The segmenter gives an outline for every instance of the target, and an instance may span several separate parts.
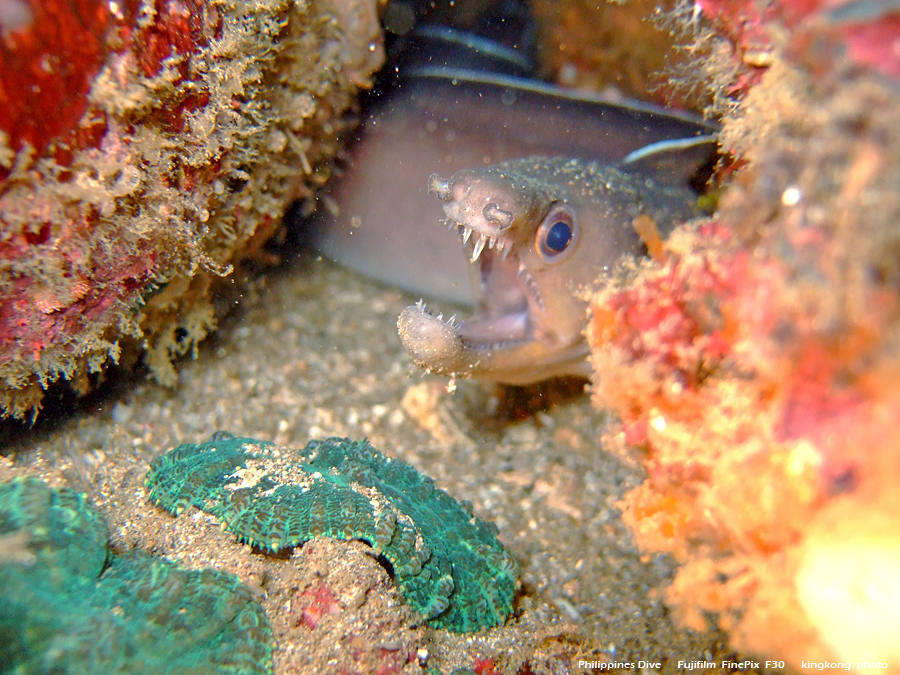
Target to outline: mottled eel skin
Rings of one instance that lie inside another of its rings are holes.
[[[587,302],[578,291],[593,283],[624,255],[640,253],[642,245],[632,221],[645,214],[665,231],[692,216],[696,197],[686,184],[665,175],[622,164],[613,165],[561,157],[530,157],[508,161],[484,168],[456,172],[449,180],[432,174],[428,189],[442,201],[448,225],[459,233],[474,268],[478,309],[474,317],[460,322],[432,313],[421,302],[404,310],[397,322],[400,336],[413,361],[426,370],[450,376],[475,377],[510,384],[528,384],[561,375],[589,376],[588,349],[583,333],[587,319]]]
[[[219,432],[206,444],[183,444],[153,461],[146,479],[149,500],[177,516],[192,505],[219,518],[221,525],[247,543],[272,552],[318,537],[364,540],[389,561],[407,603],[435,627],[458,632],[469,632],[502,624],[511,612],[519,566],[496,538],[496,526],[471,515],[471,505],[460,504],[404,461],[385,457],[366,442],[339,438],[310,441],[302,451],[278,447],[271,443]]]

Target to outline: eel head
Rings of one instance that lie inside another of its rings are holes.
[[[482,378],[509,384],[527,384],[560,375],[589,376],[588,348],[583,335],[588,305],[577,292],[580,287],[591,283],[624,253],[640,251],[640,241],[631,226],[631,217],[624,217],[609,199],[618,171],[606,166],[601,181],[595,168],[586,169],[575,159],[532,157],[479,169],[458,171],[448,180],[432,174],[428,189],[442,201],[448,225],[457,231],[472,265],[478,305],[474,317],[461,321],[430,312],[422,302],[406,308],[397,322],[400,336],[413,361],[422,368],[445,375]]]

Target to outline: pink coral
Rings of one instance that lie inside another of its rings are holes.
[[[323,617],[339,614],[343,608],[339,602],[337,594],[328,586],[323,583],[319,583],[298,594],[296,598],[291,605],[292,612],[297,615],[296,624],[314,630]]]
[[[681,564],[666,597],[687,624],[700,627],[711,617],[729,632],[735,648],[787,661],[799,670],[803,661],[878,661],[900,671],[895,638],[900,626],[894,603],[900,599],[900,505],[895,484],[900,472],[900,276],[898,270],[900,201],[895,191],[900,177],[900,132],[895,124],[900,98],[881,70],[873,73],[848,46],[851,22],[831,3],[774,3],[698,3],[702,10],[731,28],[726,34],[744,49],[759,35],[782,36],[784,24],[799,26],[783,53],[773,47],[770,59],[723,122],[723,139],[742,160],[735,179],[725,188],[716,217],[677,229],[662,252],[631,275],[631,282],[612,285],[594,296],[589,333],[596,373],[596,402],[617,409],[623,427],[607,440],[614,446],[636,445],[649,477],[622,501],[626,518],[644,549],[671,552]],[[872,16],[869,25],[884,26],[894,19],[888,14]],[[759,6],[776,13],[753,13]]]
[[[695,7],[713,26],[717,32],[732,42],[739,58],[749,65],[764,66],[771,62],[767,53],[787,34],[787,50],[796,57],[808,59],[809,65],[832,63],[832,56],[821,58],[829,52],[843,51],[850,61],[872,69],[889,77],[897,78],[900,74],[900,13],[892,3],[863,3],[850,0],[697,0]]]

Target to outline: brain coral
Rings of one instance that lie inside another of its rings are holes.
[[[424,615],[433,626],[457,632],[469,632],[503,623],[511,611],[519,565],[496,539],[496,527],[477,518],[404,461],[385,457],[366,442],[337,438],[309,442],[303,450],[291,450],[249,438],[236,438],[220,432],[205,444],[182,444],[154,461],[147,476],[150,500],[176,515],[192,505],[216,516],[224,526],[245,542],[274,552],[316,537],[364,540],[389,561],[409,606]]]
[[[248,590],[232,575],[211,570],[189,571],[172,562],[138,553],[112,557],[107,568],[107,537],[105,525],[82,496],[64,488],[53,490],[35,478],[19,478],[0,486],[0,664],[16,673],[119,674],[167,673],[173,675],[253,675],[271,672],[272,637],[265,615]]]
[[[22,415],[39,407],[44,387],[61,376],[87,387],[87,374],[143,350],[153,376],[167,385],[177,382],[171,359],[186,353],[216,325],[210,288],[236,262],[254,252],[275,231],[290,200],[309,197],[329,176],[327,160],[339,149],[341,133],[351,125],[344,113],[383,57],[375,0],[117,0],[4,0],[0,76],[0,414]]]

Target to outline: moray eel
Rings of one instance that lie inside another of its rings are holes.
[[[588,375],[587,348],[582,334],[586,321],[586,304],[577,289],[593,282],[623,255],[638,253],[642,247],[631,220],[645,212],[661,227],[689,217],[696,197],[685,184],[695,164],[710,156],[708,125],[690,115],[638,102],[617,100],[575,92],[508,74],[515,71],[514,58],[497,58],[483,43],[444,32],[430,35],[411,64],[388,69],[401,74],[388,88],[373,91],[362,126],[349,147],[348,170],[330,195],[322,222],[313,232],[313,246],[323,255],[379,281],[433,298],[477,307],[475,317],[458,323],[431,314],[422,304],[405,310],[399,320],[400,335],[413,360],[423,368],[444,374],[476,377],[520,385],[563,374]],[[514,66],[500,73],[471,70],[474,56],[491,68]],[[444,48],[450,43],[464,44],[460,54],[446,59]],[[450,227],[440,229],[441,204]],[[435,172],[452,178],[428,177]]]
[[[573,158],[536,156],[504,162],[484,168],[456,171],[449,180],[433,174],[428,181],[429,192],[440,198],[449,228],[457,233],[472,264],[478,301],[475,317],[460,321],[430,312],[422,302],[405,309],[398,320],[399,335],[414,362],[426,370],[450,376],[475,377],[510,384],[528,384],[561,375],[589,376],[588,347],[583,333],[587,319],[587,301],[581,292],[610,270],[623,255],[640,255],[643,244],[632,223],[641,215],[649,216],[664,231],[692,216],[697,196],[677,172],[647,166],[657,159],[709,154],[711,137],[661,144],[633,153],[617,166]]]

